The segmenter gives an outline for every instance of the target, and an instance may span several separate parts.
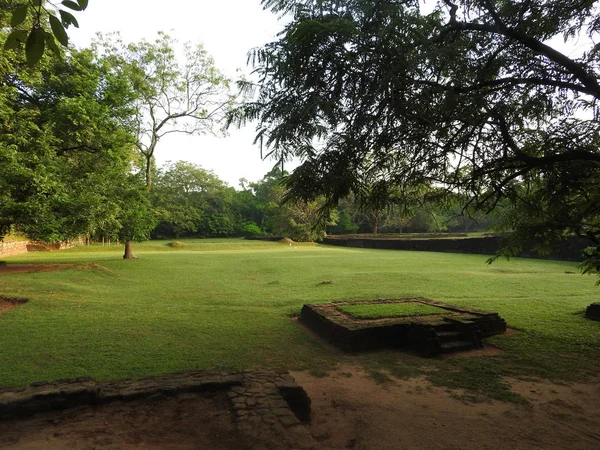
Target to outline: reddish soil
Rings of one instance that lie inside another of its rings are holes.
[[[8,311],[16,308],[26,302],[27,301],[21,300],[15,300],[5,299],[0,297],[0,314],[4,313]]]
[[[292,373],[299,384],[305,388],[313,402],[312,424],[308,428],[324,447],[336,449],[375,450],[391,449],[445,449],[546,449],[600,449],[600,384],[557,385],[547,382],[524,382],[510,379],[514,391],[522,395],[532,403],[527,406],[501,402],[466,403],[458,399],[463,392],[449,392],[442,388],[433,386],[420,377],[378,384],[359,369],[347,367],[328,377],[316,378],[304,372]]]
[[[5,265],[0,265],[0,275],[7,274],[19,273],[38,272],[55,271],[69,268],[74,266],[74,264],[9,264]]]
[[[433,386],[421,378],[378,383],[357,367],[341,367],[334,373],[321,379],[304,372],[297,372],[292,374],[312,398],[312,423],[306,427],[326,450],[462,449],[470,450],[499,449],[600,449],[600,383],[561,385],[544,382],[529,382],[509,380],[514,390],[532,402],[527,406],[501,402],[467,403],[458,399],[463,393]],[[0,421],[0,448],[7,449],[176,449],[257,450],[278,448],[276,443],[261,441],[261,436],[242,434],[234,428],[228,402],[223,392],[209,395],[187,394],[172,398],[158,398],[41,414],[28,419]]]

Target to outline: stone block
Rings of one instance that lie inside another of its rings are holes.
[[[600,303],[592,303],[592,304],[588,306],[586,310],[585,317],[589,319],[594,320],[600,321]]]

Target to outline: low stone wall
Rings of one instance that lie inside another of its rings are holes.
[[[5,257],[19,255],[27,252],[27,245],[30,243],[27,241],[19,241],[17,242],[0,242],[0,257]]]
[[[408,240],[398,239],[378,239],[374,238],[356,239],[348,239],[340,237],[327,237],[322,240],[322,244],[361,248],[383,249],[417,251],[449,252],[456,253],[494,255],[498,249],[500,244],[500,237],[491,237],[456,239],[412,239]],[[541,255],[532,250],[534,243],[532,242],[525,246],[528,250],[519,253],[520,257],[570,261],[583,261],[581,251],[590,245],[589,241],[583,238],[573,237],[553,245],[549,255]]]
[[[73,243],[69,242],[55,243],[51,243],[35,241],[18,241],[16,242],[0,242],[0,257],[5,257],[14,256],[30,252],[39,252],[54,251],[66,249],[73,247]]]
[[[459,328],[465,325],[476,325],[483,338],[506,332],[506,322],[496,313],[463,306],[459,307],[445,303],[423,298],[411,298],[409,299],[385,299],[373,301],[355,301],[324,304],[305,304],[301,311],[300,322],[344,351],[351,352],[384,348],[391,348],[408,349],[411,345],[411,333],[415,327],[438,328]],[[406,302],[418,302],[444,309],[445,313],[423,316],[393,317],[370,320],[355,319],[337,309],[341,305],[367,305],[405,303]]]
[[[35,241],[36,242],[29,242],[27,246],[27,252],[36,252],[55,251],[67,249],[73,247],[73,243],[69,242],[51,243]]]
[[[106,403],[117,400],[128,400],[146,397],[159,393],[170,395],[187,392],[197,392],[222,389],[232,386],[241,385],[243,380],[241,374],[235,371],[198,371],[159,377],[152,377],[136,380],[124,380],[109,382],[97,382],[88,378],[79,378],[46,383],[42,382],[23,387],[10,388],[0,388],[0,419],[31,415],[40,412],[70,408],[81,405]]]

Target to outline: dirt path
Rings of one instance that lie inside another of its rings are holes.
[[[313,402],[312,423],[309,427],[313,435],[324,446],[336,449],[372,450],[397,449],[411,450],[449,449],[600,449],[600,384],[560,386],[549,383],[528,383],[513,381],[514,390],[530,400],[533,406],[524,406],[501,402],[468,404],[456,399],[442,388],[433,386],[421,378],[379,384],[355,368],[342,368],[330,377],[316,378],[304,372],[291,373],[297,381],[306,390]]]
[[[40,272],[54,271],[66,269],[75,266],[75,264],[68,264],[10,264],[0,265],[0,275],[7,274],[19,273]]]
[[[306,426],[324,449],[385,450],[484,449],[556,449],[583,450],[600,448],[600,383],[569,386],[511,380],[515,391],[529,399],[531,407],[500,402],[466,404],[442,388],[432,386],[421,378],[379,384],[356,367],[341,367],[328,377],[317,378],[303,371],[291,374],[312,398],[312,423]],[[272,442],[260,442],[261,437],[242,433],[234,427],[229,401],[223,392],[210,394],[187,394],[174,397],[159,397],[42,414],[23,420],[0,421],[0,449],[159,449],[262,450],[275,448]]]

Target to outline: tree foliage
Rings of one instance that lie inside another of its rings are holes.
[[[153,234],[157,237],[228,236],[239,233],[243,221],[234,206],[234,200],[235,190],[222,181],[212,172],[192,163],[179,161],[174,163],[168,163],[158,171],[155,184],[152,193],[153,202],[159,215],[159,223]]]
[[[422,11],[417,1],[381,0],[263,0],[264,6],[292,17],[277,40],[250,54],[260,81],[255,99],[238,109],[233,121],[258,121],[257,140],[269,146],[277,160],[298,155],[304,163],[288,178],[289,195],[308,201],[324,195],[329,205],[335,205],[341,198],[360,191],[368,163],[393,170],[394,175],[385,183],[403,190],[409,184],[423,183],[446,187],[449,192],[468,192],[472,205],[490,211],[503,199],[536,212],[512,224],[514,243],[504,249],[510,254],[526,236],[548,243],[573,232],[590,238],[593,249],[588,251],[597,258],[600,241],[600,196],[599,55],[600,14],[597,1],[557,0],[491,1],[487,0],[439,1],[431,12]],[[570,50],[577,42],[577,52]]]
[[[137,138],[136,147],[144,158],[147,188],[151,188],[152,164],[156,149],[161,139],[168,134],[181,133],[192,135],[199,135],[218,132],[221,120],[233,102],[233,98],[229,92],[229,80],[215,68],[214,62],[201,45],[184,44],[183,59],[178,58],[175,51],[176,41],[164,33],[160,33],[154,42],[142,41],[138,43],[125,44],[117,34],[101,37],[94,45],[94,49],[112,61],[113,70],[128,83],[134,96],[131,102],[132,116],[128,122]]]
[[[126,86],[110,76],[108,68],[88,51],[73,51],[61,59],[45,58],[34,68],[29,68],[18,53],[8,51],[0,54],[0,193],[0,236],[13,225],[33,238],[54,241],[66,240],[80,234],[92,234],[102,221],[110,221],[110,212],[104,203],[103,186],[111,186],[114,177],[119,177],[128,170],[132,155],[131,136],[119,125],[119,115],[124,114],[124,99],[127,95]]]
[[[133,160],[136,156],[133,136],[122,125],[129,114],[130,90],[122,78],[115,77],[108,59],[98,58],[89,50],[66,52],[60,59],[44,56],[35,67],[29,67],[21,53],[10,50],[0,54],[0,239],[9,229],[15,229],[34,239],[53,242],[64,241],[83,236],[107,236],[127,243],[144,239],[155,224],[144,184],[131,172]]]
[[[61,3],[43,0],[2,0],[0,6],[5,13],[1,15],[0,27],[11,29],[3,41],[4,50],[15,50],[21,52],[24,47],[27,62],[32,67],[40,61],[47,49],[51,50],[55,56],[61,57],[61,52],[57,43],[67,48],[69,40],[67,30],[71,25],[78,28],[79,24],[73,13],[83,11],[88,7],[88,0],[63,0]]]
[[[259,224],[264,232],[272,235],[288,237],[300,242],[306,242],[317,241],[326,235],[326,226],[335,224],[338,218],[338,214],[336,210],[327,211],[325,216],[323,212],[323,202],[321,198],[310,201],[306,201],[294,199],[286,199],[286,190],[284,184],[289,174],[276,166],[258,182],[249,184],[256,198],[255,207],[259,213]]]

